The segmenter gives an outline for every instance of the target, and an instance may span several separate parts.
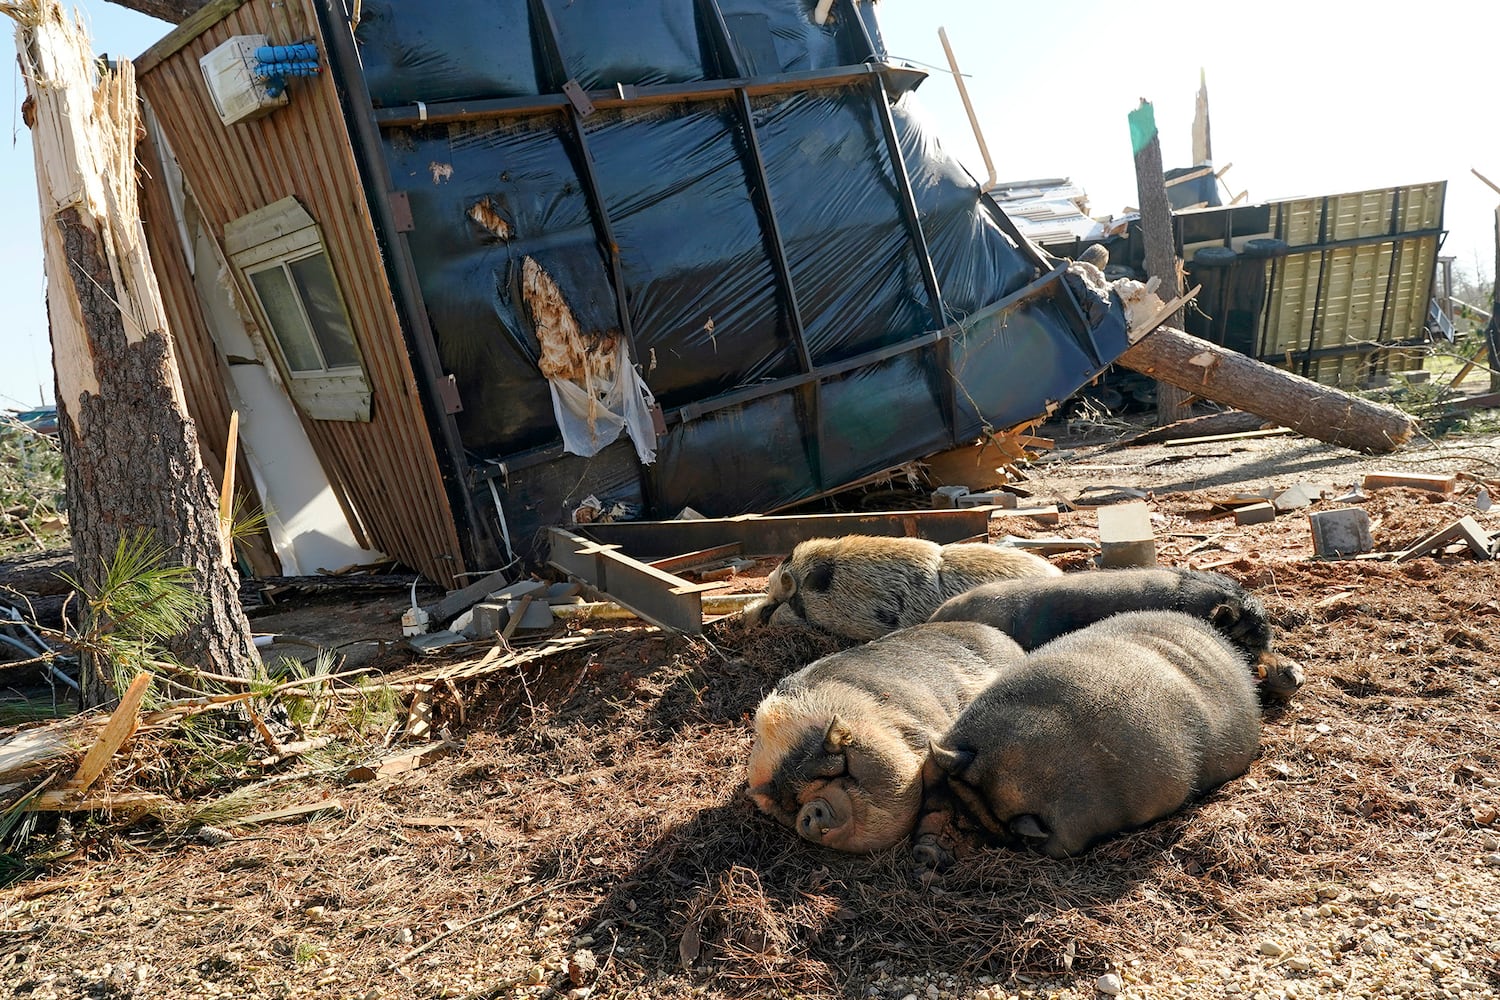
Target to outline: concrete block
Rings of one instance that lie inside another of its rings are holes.
[[[932,494],[932,506],[937,509],[951,509],[959,506],[959,500],[970,492],[968,486],[958,485],[944,485],[934,490]]]
[[[543,629],[548,628],[554,623],[554,616],[551,608],[544,600],[533,600],[526,607],[523,614],[521,606],[523,602],[520,600],[510,601],[507,607],[509,617],[513,617],[519,614],[523,615],[517,626],[521,629]]]
[[[1149,567],[1157,564],[1154,532],[1151,526],[1149,507],[1144,503],[1125,503],[1099,508],[1098,521],[1101,545],[1100,565],[1106,568],[1129,567]]]
[[[487,601],[476,605],[471,610],[471,619],[467,627],[460,629],[464,634],[474,638],[490,638],[504,629],[510,618],[508,602]]]
[[[1236,508],[1235,513],[1236,524],[1245,525],[1263,523],[1274,521],[1277,512],[1275,507],[1269,502],[1261,502]]]
[[[1002,490],[974,493],[966,493],[956,498],[956,507],[961,508],[969,508],[983,506],[995,506],[1015,510],[1018,506],[1018,497],[1013,493]]]
[[[1364,510],[1356,508],[1342,508],[1309,514],[1309,523],[1316,554],[1323,557],[1338,558],[1351,556],[1370,551],[1373,547],[1370,518]]]

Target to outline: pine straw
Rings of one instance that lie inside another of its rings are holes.
[[[143,837],[148,854],[118,852],[88,870],[99,882],[52,898],[55,926],[87,912],[98,942],[141,925],[142,915],[99,912],[106,882],[127,877],[137,908],[165,905],[199,913],[191,923],[165,918],[152,931],[161,983],[180,983],[190,967],[246,996],[335,974],[340,993],[447,988],[467,996],[507,995],[540,964],[542,981],[567,991],[560,963],[585,934],[601,959],[597,990],[685,998],[696,985],[728,995],[855,995],[881,970],[943,970],[967,976],[1091,977],[1130,958],[1168,954],[1182,932],[1218,928],[1253,935],[1263,914],[1312,901],[1319,886],[1332,883],[1361,894],[1368,880],[1401,873],[1418,883],[1437,866],[1467,863],[1460,837],[1486,818],[1495,797],[1480,784],[1500,763],[1500,666],[1489,647],[1500,591],[1493,566],[1455,558],[1409,563],[1295,563],[1253,559],[1225,570],[1255,584],[1284,631],[1283,650],[1305,662],[1311,680],[1295,703],[1266,712],[1262,754],[1249,773],[1174,816],[1065,862],[973,846],[941,882],[926,888],[912,877],[903,848],[862,858],[808,846],[758,812],[742,797],[752,709],[780,676],[841,643],[799,630],[765,629],[748,636],[726,621],[697,641],[644,630],[467,688],[463,751],[423,770],[364,785],[303,785],[290,801],[337,792],[345,817],[263,830],[211,849]],[[516,910],[453,934],[404,967],[390,966],[449,928],[518,902]],[[87,961],[87,942],[51,937],[58,963]],[[268,955],[220,968],[211,963],[227,950]],[[1319,605],[1340,587],[1353,587],[1350,599]],[[1277,550],[1274,530],[1261,529],[1267,554]],[[1427,501],[1409,500],[1400,509],[1423,512]]]

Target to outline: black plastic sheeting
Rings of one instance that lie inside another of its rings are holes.
[[[365,0],[357,35],[366,83],[375,108],[411,103],[529,96],[555,91],[547,82],[548,53],[538,41],[548,33],[544,21],[554,24],[563,71],[587,90],[678,83],[740,76],[734,69],[721,66],[710,45],[712,10],[699,0],[550,0],[544,5],[534,0]],[[880,50],[879,32],[870,3],[860,5],[865,33],[853,19],[845,16],[826,27],[811,23],[812,4],[801,0],[719,0],[717,5],[746,76],[761,77],[861,64],[870,53],[863,38],[868,34]]]
[[[589,493],[648,517],[672,517],[685,505],[711,516],[773,509],[1042,413],[1095,374],[1126,347],[1120,308],[1058,280],[1009,309],[991,306],[1037,282],[1054,265],[1013,244],[1000,211],[930,132],[911,93],[896,93],[887,107],[876,75],[853,81],[808,81],[747,100],[715,95],[602,107],[591,114],[518,108],[460,122],[384,128],[384,151],[394,186],[409,197],[414,227],[406,236],[444,371],[455,375],[464,409],[454,418],[476,478],[494,474],[513,539],[534,552],[541,527],[564,521]],[[557,90],[559,70],[588,89],[693,84],[750,73],[760,82],[785,73],[858,67],[882,46],[870,4],[836,6],[832,24],[812,25],[810,0],[702,0],[400,3],[367,1],[358,35],[367,83],[376,106],[532,96]],[[624,332],[607,246],[613,237],[636,365],[668,416],[654,465],[642,467],[626,439],[587,459],[561,453],[548,383],[537,366],[541,350],[521,291],[522,262],[531,257],[555,280],[585,339]],[[922,241],[904,208],[901,170],[909,181]],[[903,162],[893,162],[883,120],[889,113]],[[895,92],[917,77],[900,71],[883,77]],[[931,300],[924,261],[935,271],[940,303]],[[773,212],[790,280],[778,269]],[[490,509],[489,487],[475,480],[475,501]],[[720,14],[728,46],[713,43]],[[738,392],[733,406],[713,401]]]

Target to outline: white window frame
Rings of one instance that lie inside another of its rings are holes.
[[[350,335],[357,363],[329,369],[307,307],[293,282],[288,265],[322,254],[332,271],[333,262],[318,225],[294,197],[288,197],[233,221],[225,227],[225,253],[234,266],[292,399],[312,419],[369,422],[372,396],[355,329],[335,272],[333,276],[334,289]],[[324,367],[315,371],[294,371],[277,331],[250,277],[279,267],[285,275],[314,350]]]

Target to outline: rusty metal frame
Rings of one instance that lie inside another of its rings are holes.
[[[628,550],[638,559],[660,558],[729,543],[739,543],[745,556],[771,556],[788,554],[798,542],[811,538],[859,534],[892,537],[922,537],[941,544],[963,541],[986,533],[993,507],[837,514],[755,516],[682,520],[619,522],[582,526],[577,529],[596,542]]]
[[[701,593],[721,588],[721,584],[695,584],[624,554],[616,544],[603,544],[561,528],[548,528],[550,543],[549,564],[577,578],[648,621],[662,628],[694,635],[703,633]]]

